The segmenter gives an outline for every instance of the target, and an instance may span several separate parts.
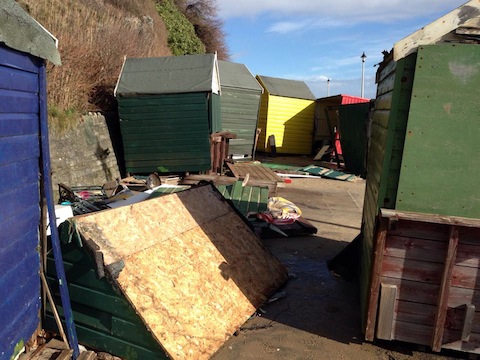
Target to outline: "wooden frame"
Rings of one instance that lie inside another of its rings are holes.
[[[381,209],[378,218],[374,245],[375,249],[372,267],[365,328],[365,339],[371,341],[375,338],[404,341],[430,346],[432,350],[437,352],[444,348],[480,354],[480,312],[476,313],[476,304],[480,303],[480,227],[480,219],[474,219]]]

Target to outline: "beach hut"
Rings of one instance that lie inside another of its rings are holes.
[[[121,133],[123,141],[126,171],[130,173],[141,173],[198,172],[208,170],[211,166],[209,134],[220,130],[220,88],[217,58],[215,54],[205,54],[151,58],[126,58],[115,89],[119,112]]]
[[[480,142],[478,87],[480,80],[480,1],[472,0],[395,44],[392,53],[386,54],[377,71],[377,90],[368,157],[367,179],[362,228],[361,296],[363,307],[365,336],[367,340],[380,339],[405,341],[430,346],[435,352],[445,348],[480,354],[480,295],[478,291],[480,280],[480,191],[475,175],[480,165]]]
[[[261,101],[258,126],[261,130],[258,141],[257,150],[262,151],[269,151],[273,146],[277,153],[290,154],[312,154],[313,127],[315,106],[315,97],[306,84],[302,81],[283,79],[257,75],[257,79],[264,89]]]
[[[320,149],[323,145],[332,143],[332,139],[335,138],[336,131],[339,131],[339,121],[338,110],[341,105],[364,103],[368,103],[370,99],[354,96],[343,94],[335,95],[316,99],[315,107],[314,130],[314,150]]]
[[[237,137],[229,141],[229,155],[238,158],[242,158],[251,159],[253,156],[257,129],[260,100],[263,89],[245,65],[226,61],[219,61],[220,80],[221,90],[221,118],[222,130],[234,133]]]
[[[0,359],[14,359],[23,351],[31,339],[36,340],[36,335],[40,325],[41,293],[41,278],[42,274],[40,248],[45,248],[40,239],[39,231],[41,220],[42,198],[46,196],[50,214],[55,219],[51,186],[46,97],[46,59],[54,64],[60,64],[60,58],[54,37],[32,18],[14,0],[4,0],[0,9],[0,179],[0,254],[0,351]],[[67,305],[65,309],[67,324],[71,326],[69,334],[74,353],[78,356],[78,347]],[[62,270],[61,262],[55,250],[55,264]],[[68,297],[62,296],[63,304],[68,304]],[[66,283],[60,283],[61,293],[65,288]],[[59,244],[52,239],[53,245]]]

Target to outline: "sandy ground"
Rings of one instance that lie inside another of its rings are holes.
[[[287,266],[291,278],[279,291],[284,292],[285,297],[264,306],[250,319],[241,328],[235,336],[231,337],[218,352],[211,357],[215,360],[232,359],[300,359],[304,360],[323,359],[340,360],[353,359],[357,360],[370,359],[400,360],[405,359],[431,360],[450,359],[468,359],[467,354],[456,352],[433,354],[425,347],[395,342],[379,342],[371,343],[364,341],[361,328],[358,286],[356,281],[347,281],[330,273],[327,267],[327,262],[340,252],[360,232],[365,181],[345,182],[316,178],[318,179],[293,179],[292,183],[278,189],[278,195],[290,200],[300,207],[304,215],[318,230],[317,235],[291,238],[276,238],[263,240],[273,253]]]

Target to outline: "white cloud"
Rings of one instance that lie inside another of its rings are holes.
[[[341,20],[345,23],[358,23],[363,21],[378,22],[388,22],[415,17],[420,17],[438,13],[446,13],[463,4],[467,0],[391,0],[387,1],[381,0],[364,0],[360,2],[356,0],[264,0],[244,0],[240,1],[224,0],[217,0],[220,17],[225,18],[241,17],[278,16],[313,16],[318,20],[332,18]]]
[[[311,26],[311,22],[307,20],[303,21],[294,22],[290,21],[284,21],[275,23],[270,26],[267,31],[270,32],[282,34],[287,34],[296,31],[308,28]]]

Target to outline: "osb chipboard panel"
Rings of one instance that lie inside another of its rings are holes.
[[[105,266],[121,260],[130,255],[148,248],[155,244],[206,223],[212,221],[229,212],[233,211],[223,200],[221,196],[213,191],[208,186],[183,192],[179,195],[170,195],[115,209],[75,217],[76,226],[85,238],[93,240],[103,253]]]
[[[267,249],[217,191],[209,185],[132,205],[123,209],[110,210],[76,218],[77,228],[84,237],[86,233],[100,248],[106,259],[123,260],[124,266],[116,280],[117,284],[157,340],[173,359],[208,359],[251,315],[268,296],[287,279],[286,269]]]

